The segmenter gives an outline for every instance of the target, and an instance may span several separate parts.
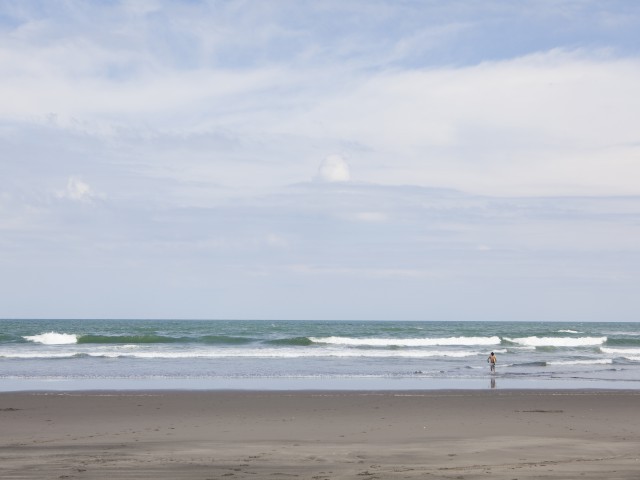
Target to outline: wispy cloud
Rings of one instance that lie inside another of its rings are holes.
[[[300,309],[323,290],[336,306],[321,305],[338,318],[342,308],[356,318],[401,304],[408,319],[434,304],[441,313],[464,292],[475,298],[475,305],[510,316],[517,304],[497,309],[506,291],[516,300],[532,292],[571,312],[571,303],[548,292],[566,292],[571,301],[581,294],[631,310],[631,286],[637,278],[640,157],[637,32],[640,27],[640,7],[632,2],[479,2],[305,1],[263,2],[154,1],[70,2],[6,1],[0,7],[0,251],[0,286],[17,315],[30,278],[41,278],[40,295],[50,295],[52,306],[64,283],[87,292],[91,274],[137,312],[153,299],[169,302],[179,290],[177,305],[211,290],[227,292],[214,301],[200,300],[201,313],[222,304],[221,316],[233,316],[233,307],[252,295],[264,299],[253,312],[286,310],[292,287]],[[375,309],[355,289],[355,284],[376,298]]]
[[[73,71],[60,72],[59,58],[54,54],[43,72],[18,72],[25,62],[43,66],[29,51],[6,54],[0,88],[5,100],[0,117],[4,122],[27,121],[95,136],[96,141],[131,141],[135,136],[143,157],[170,155],[189,167],[197,165],[206,153],[197,142],[185,144],[186,149],[155,151],[155,146],[173,138],[231,138],[237,148],[233,155],[255,165],[265,161],[274,166],[268,175],[257,176],[265,187],[309,179],[314,163],[334,149],[345,151],[352,160],[351,175],[342,167],[339,177],[379,183],[432,185],[458,188],[469,191],[504,194],[636,194],[638,139],[634,113],[640,108],[635,86],[640,82],[640,61],[633,58],[616,58],[597,52],[555,50],[513,59],[458,68],[427,68],[373,72],[345,71],[340,65],[323,72],[270,67],[247,70],[205,68],[144,73],[127,80],[115,80],[103,75],[82,76]],[[207,158],[207,168],[223,179],[234,166],[217,158]],[[75,54],[60,53],[71,65],[84,64]],[[326,160],[319,177],[329,179],[328,171],[337,172]],[[303,161],[307,172],[299,168]]]

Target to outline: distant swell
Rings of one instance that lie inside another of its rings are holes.
[[[296,346],[308,346],[313,344],[312,340],[306,337],[297,337],[293,338],[286,338],[264,341],[265,344],[273,345]]]
[[[78,338],[77,343],[82,344],[143,344],[166,343],[176,343],[185,341],[181,338],[170,337],[155,335],[129,335],[115,336],[93,335],[83,335]]]
[[[220,335],[211,335],[202,337],[197,341],[205,344],[228,345],[238,345],[251,343],[255,341],[254,339],[245,337],[239,337]]]
[[[609,346],[640,346],[640,338],[632,338],[626,337],[624,338],[609,338],[606,343]]]

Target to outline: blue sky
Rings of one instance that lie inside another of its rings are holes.
[[[640,274],[640,4],[628,1],[264,1],[3,1],[0,10],[0,317],[111,318],[197,318],[638,321]]]

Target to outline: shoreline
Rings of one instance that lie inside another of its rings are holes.
[[[381,390],[304,390],[287,391],[241,390],[132,390],[0,392],[0,420],[4,429],[0,447],[0,477],[5,478],[158,478],[213,479],[278,478],[351,479],[374,478],[478,478],[490,475],[494,479],[535,478],[635,479],[640,465],[640,423],[637,413],[640,391],[623,389]]]
[[[423,390],[427,391],[448,390],[573,390],[619,390],[640,391],[640,380],[608,380],[589,378],[569,378],[546,379],[508,376],[499,373],[475,378],[435,378],[405,377],[396,378],[380,377],[337,377],[333,378],[297,377],[289,377],[275,378],[271,377],[215,378],[89,378],[85,379],[51,378],[15,378],[7,377],[0,379],[0,392],[63,391],[100,391],[104,390],[117,391],[144,390],[189,391],[322,391],[330,390],[341,391],[394,391]]]
[[[191,389],[157,388],[151,389],[141,388],[119,389],[102,388],[59,390],[50,389],[0,391],[0,400],[6,396],[33,395],[85,396],[98,395],[106,393],[112,396],[136,394],[143,395],[148,393],[172,395],[191,394],[213,395],[222,394],[243,394],[252,395],[256,394],[291,395],[303,394],[315,395],[319,394],[354,395],[365,395],[370,394],[396,396],[401,396],[407,394],[418,395],[463,394],[480,394],[495,395],[519,393],[536,395],[577,394],[621,393],[640,396],[640,390],[633,388],[602,388],[598,387],[586,388],[548,388],[533,387],[529,388],[458,388],[390,389],[339,389],[323,388],[293,389],[225,388],[217,389],[195,388]]]

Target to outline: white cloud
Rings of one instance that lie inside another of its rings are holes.
[[[342,156],[334,154],[328,156],[322,161],[318,170],[318,174],[317,178],[322,181],[329,182],[345,182],[350,180],[350,175],[349,166]]]
[[[198,60],[189,69],[173,64],[159,52],[146,49],[147,41],[159,39],[152,28],[138,32],[138,24],[124,15],[121,36],[108,41],[100,35],[81,31],[75,38],[56,30],[55,22],[43,22],[35,34],[26,27],[5,37],[0,52],[0,96],[4,99],[0,119],[8,124],[39,122],[53,129],[77,131],[116,142],[138,139],[137,163],[149,163],[149,176],[171,168],[175,175],[195,182],[210,178],[233,187],[252,182],[260,186],[275,186],[307,179],[312,165],[302,165],[298,158],[317,158],[318,151],[343,151],[357,170],[358,180],[384,184],[414,184],[456,188],[486,194],[639,194],[640,154],[636,112],[640,110],[640,62],[636,57],[616,58],[603,51],[554,49],[517,57],[460,66],[420,66],[366,69],[339,57],[319,68],[311,63],[267,62],[240,68]],[[316,179],[328,182],[350,181],[349,165],[337,154],[322,163]],[[233,155],[215,155],[190,138],[202,135],[221,135],[235,142]],[[203,19],[190,39],[195,50],[214,56]],[[184,144],[172,150],[154,147],[164,139],[185,138]],[[430,30],[396,39],[392,51],[415,37],[435,33]],[[234,34],[224,30],[219,41],[238,42]],[[261,41],[269,44],[272,27],[262,32]],[[246,176],[247,161],[258,173]],[[371,52],[360,52],[361,58],[372,60]],[[179,156],[182,168],[173,168]]]
[[[311,136],[320,124],[326,137],[345,138],[366,148],[367,164],[358,168],[360,180],[382,183],[446,186],[486,194],[640,194],[640,184],[634,180],[640,176],[638,123],[636,113],[640,108],[637,86],[640,82],[640,61],[633,59],[614,59],[590,57],[582,52],[552,51],[521,58],[466,67],[392,72],[371,76],[351,91],[333,95],[302,116],[291,115],[288,127]]]
[[[68,181],[65,190],[57,192],[57,196],[59,197],[81,202],[88,202],[97,197],[97,196],[90,186],[80,178],[75,176],[68,177]]]
[[[547,5],[535,0],[505,6],[505,2],[311,2],[168,2],[162,1],[68,2],[0,2],[0,161],[1,167],[0,218],[0,289],[14,288],[21,274],[25,303],[13,302],[19,315],[34,293],[32,279],[50,277],[35,294],[51,296],[53,307],[66,289],[115,292],[107,303],[92,306],[103,312],[148,311],[148,304],[180,314],[236,316],[248,298],[269,298],[248,314],[264,318],[265,312],[292,314],[291,297],[300,303],[303,317],[320,290],[345,296],[329,316],[381,314],[369,300],[375,296],[393,312],[404,307],[408,317],[447,312],[465,290],[502,304],[505,297],[539,298],[547,292],[560,292],[548,305],[553,317],[556,305],[577,312],[588,298],[633,317],[638,269],[640,170],[640,62],[636,41],[640,9],[566,0]],[[88,272],[104,286],[78,280],[71,272]],[[466,320],[483,314],[471,301],[466,303]],[[192,285],[188,299],[175,294],[175,284]],[[602,28],[603,14],[625,22]],[[50,309],[39,301],[45,315],[65,315],[64,309]],[[103,197],[97,189],[109,191],[109,202],[90,209]],[[523,312],[515,302],[506,319]],[[429,299],[442,302],[441,310],[433,310]],[[54,203],[44,191],[66,200]],[[512,195],[555,198],[503,198]],[[600,288],[603,282],[616,282],[613,288]],[[466,195],[445,188],[485,194]]]

